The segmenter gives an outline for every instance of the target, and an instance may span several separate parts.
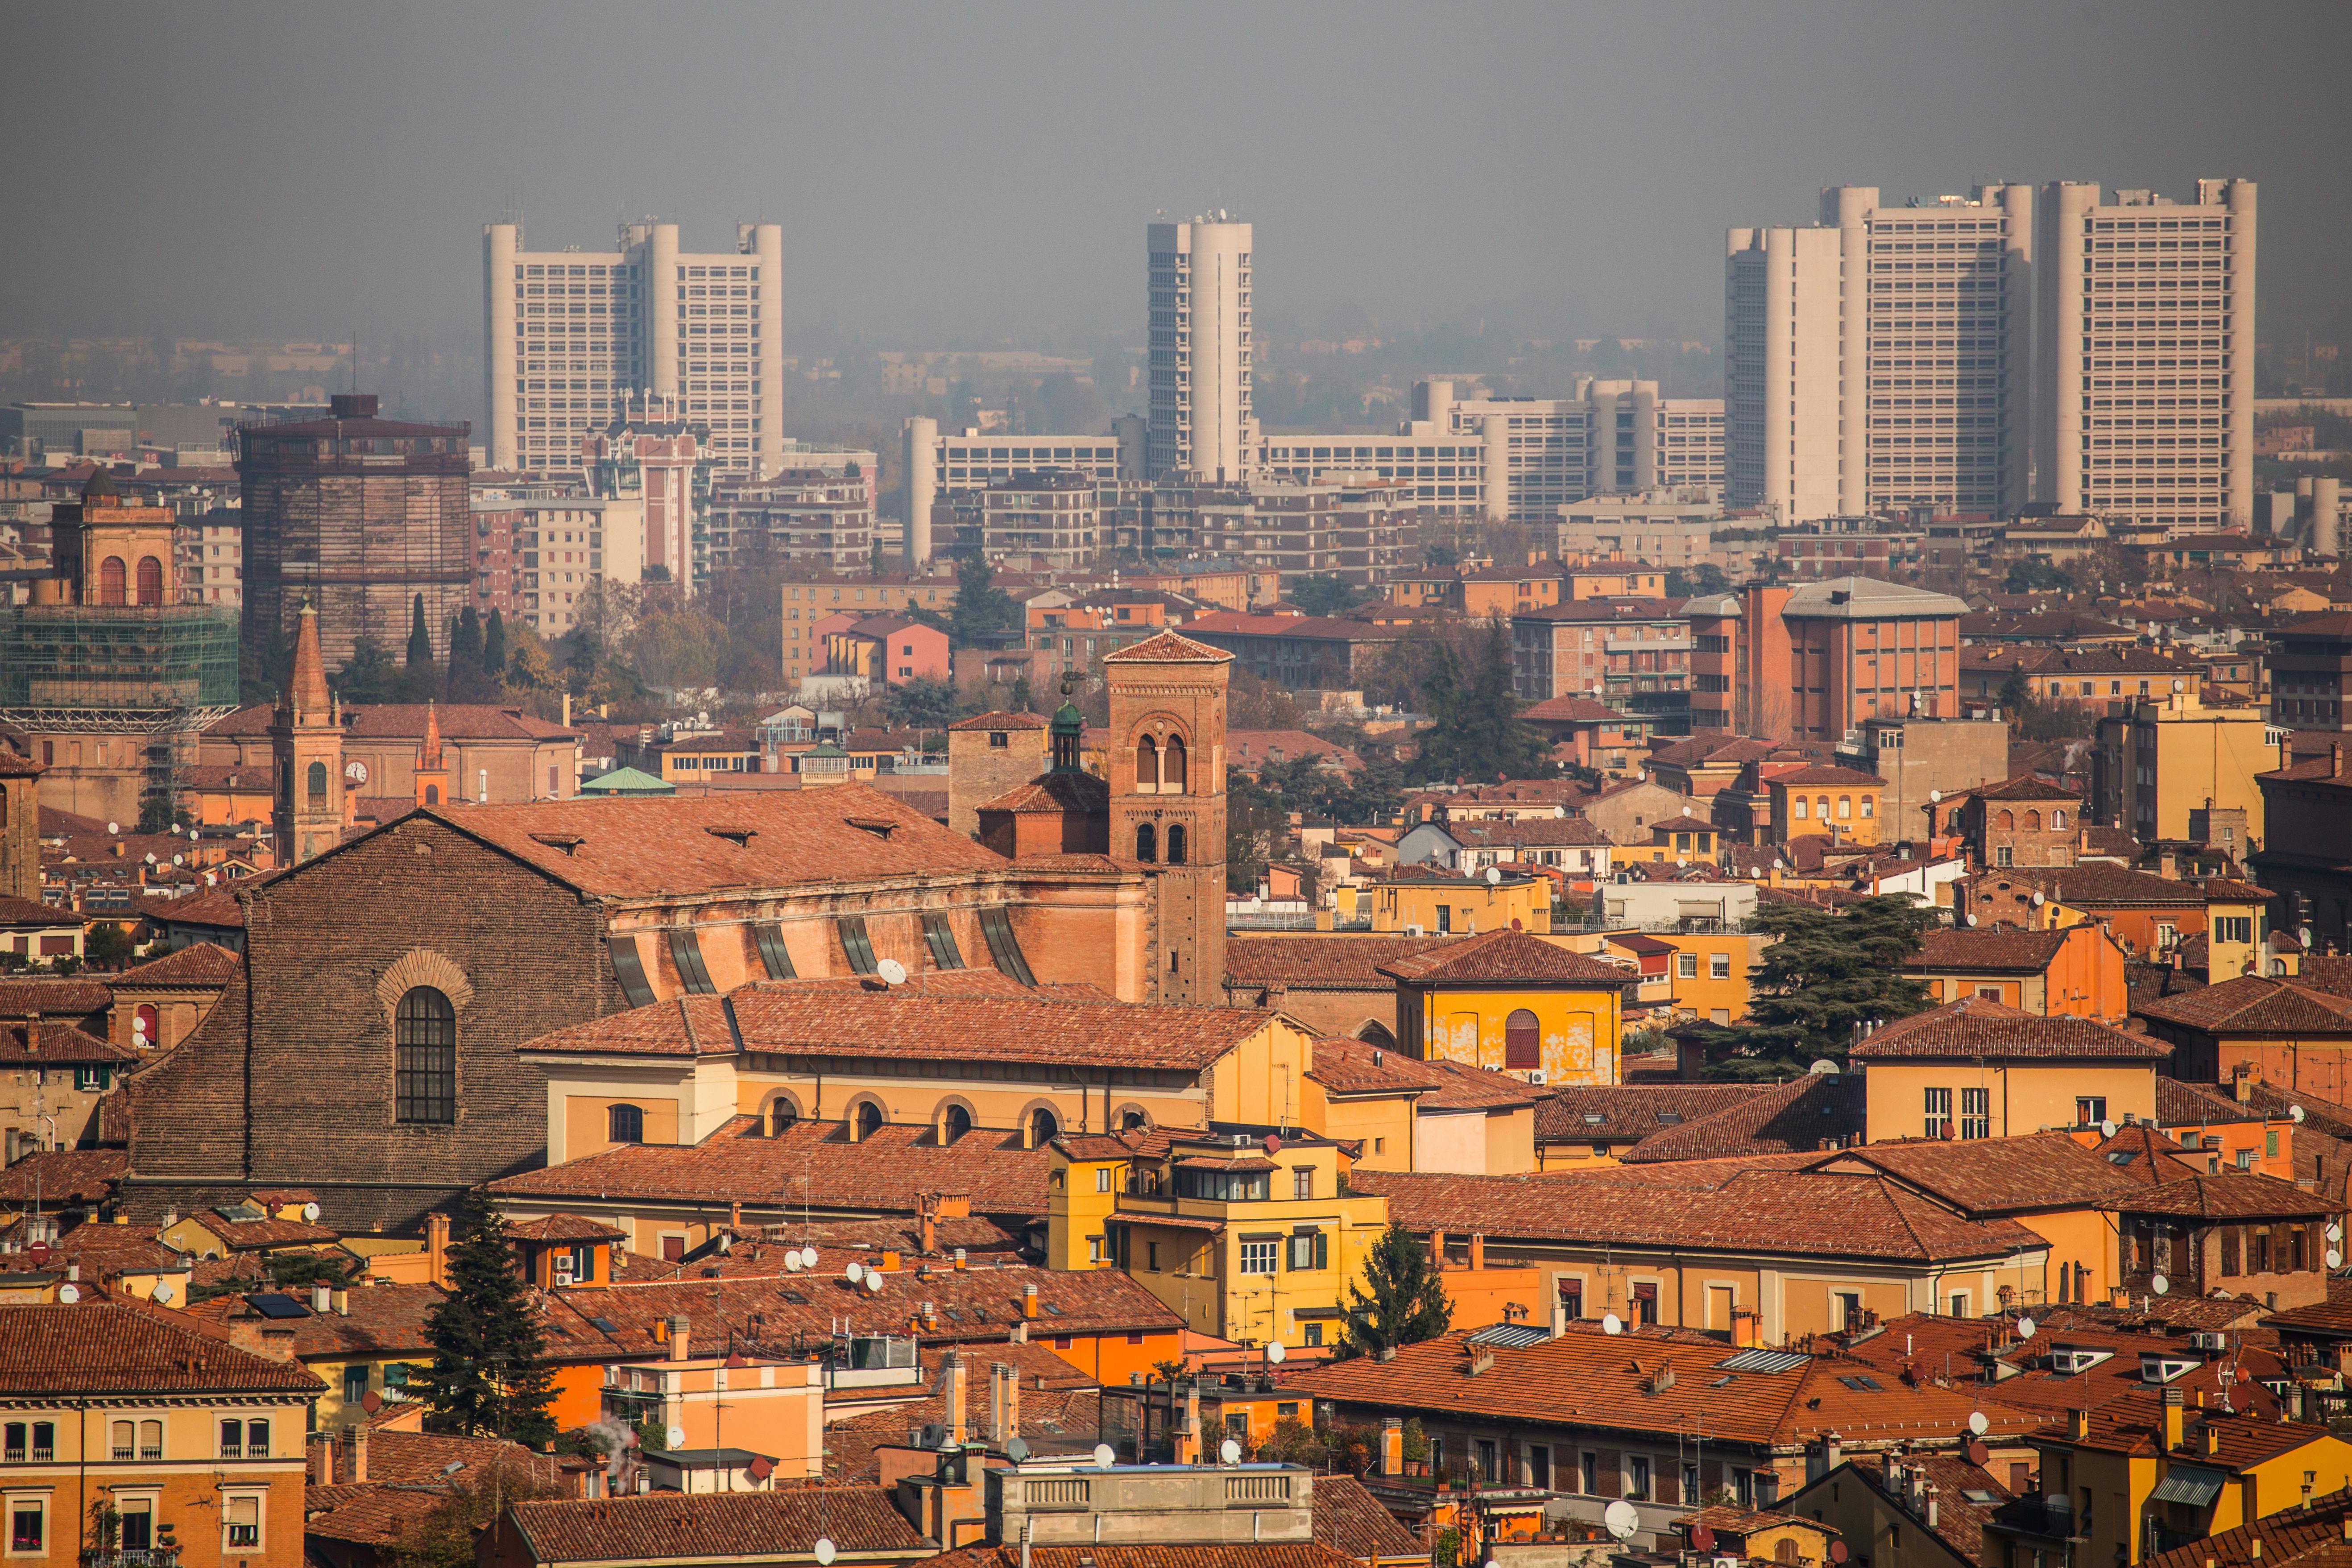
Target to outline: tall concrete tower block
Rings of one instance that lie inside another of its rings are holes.
[[[1150,405],[1148,469],[1150,479],[1177,471],[1228,482],[1248,479],[1256,467],[1257,426],[1253,410],[1252,226],[1217,213],[1182,223],[1157,223],[1148,226]]]
[[[936,497],[938,424],[935,419],[917,416],[907,419],[903,427],[903,460],[907,489],[903,560],[908,573],[920,573],[932,553],[931,514]]]
[[[1225,927],[1227,805],[1224,786],[1227,698],[1233,655],[1167,631],[1103,658],[1108,697],[1109,852],[1158,868],[1158,939],[1151,955],[1157,1001],[1187,1005],[1222,1005]]]

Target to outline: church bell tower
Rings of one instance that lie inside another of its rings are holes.
[[[1109,853],[1156,868],[1159,942],[1152,955],[1156,999],[1163,1004],[1223,1005],[1226,880],[1225,729],[1232,654],[1170,632],[1164,632],[1103,658],[1108,698]]]
[[[287,868],[340,845],[345,823],[341,718],[326,681],[314,608],[307,603],[300,613],[290,677],[270,727],[274,770],[273,830],[278,865]]]

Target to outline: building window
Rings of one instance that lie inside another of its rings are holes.
[[[1636,1500],[1648,1500],[1651,1495],[1651,1461],[1645,1456],[1628,1456],[1625,1462],[1625,1498]]]
[[[224,1419],[218,1425],[218,1457],[222,1458],[243,1458],[244,1423],[236,1419]]]
[[[454,1008],[445,994],[436,988],[419,985],[404,994],[395,1009],[395,1117],[405,1123],[449,1124],[455,1121],[456,1038]]]
[[[1536,1016],[1530,1010],[1515,1009],[1506,1019],[1505,1046],[1505,1067],[1508,1069],[1535,1069],[1541,1066],[1540,1026]]]
[[[628,1104],[614,1104],[608,1109],[608,1141],[614,1143],[635,1144],[643,1142],[643,1112],[641,1108]]]
[[[1310,1200],[1314,1197],[1313,1185],[1313,1167],[1298,1167],[1294,1170],[1294,1186],[1293,1196],[1295,1200]]]
[[[1924,1135],[1929,1138],[1944,1138],[1951,1132],[1952,1106],[1952,1090],[1948,1088],[1928,1088],[1924,1090]]]
[[[1967,1088],[1960,1091],[1960,1136],[1964,1139],[1983,1139],[1990,1138],[1989,1088]]]
[[[1710,979],[1717,981],[1725,981],[1730,979],[1730,959],[1728,953],[1717,953],[1709,955]]]
[[[1576,1321],[1583,1320],[1583,1281],[1580,1279],[1561,1279],[1557,1283],[1557,1294],[1560,1310],[1566,1321]]]
[[[1660,1289],[1656,1282],[1633,1284],[1629,1306],[1632,1318],[1635,1323],[1654,1326],[1659,1321],[1659,1305]]]
[[[19,1498],[11,1501],[10,1552],[14,1553],[40,1554],[45,1552],[44,1503],[38,1499]]]
[[[1155,826],[1149,823],[1138,825],[1136,842],[1136,859],[1149,864],[1157,860],[1157,834]]]
[[[1180,825],[1171,825],[1168,827],[1166,837],[1167,863],[1172,866],[1187,864],[1187,835],[1185,827]]]
[[[323,800],[328,793],[328,771],[323,762],[314,761],[309,764],[307,774],[307,794],[314,802]]]
[[[346,1405],[358,1405],[368,1392],[369,1369],[365,1363],[345,1365],[342,1375],[342,1399]],[[131,1454],[118,1444],[117,1458],[131,1458]],[[127,1422],[117,1426],[127,1428]]]
[[[257,1549],[260,1544],[261,1498],[254,1495],[226,1497],[223,1502],[223,1514],[226,1530],[226,1548],[230,1551]]]
[[[1112,1172],[1109,1166],[1102,1166],[1096,1170],[1095,1190],[1098,1193],[1109,1193],[1112,1189]]]
[[[1320,1348],[1323,1344],[1323,1325],[1318,1321],[1311,1321],[1303,1325],[1303,1344],[1309,1348]]]
[[[126,604],[127,596],[125,563],[119,557],[108,556],[101,561],[100,568],[99,604],[102,606],[121,606]]]
[[[1241,1243],[1240,1268],[1244,1275],[1274,1275],[1277,1269],[1278,1240],[1244,1241]]]
[[[2104,1096],[2076,1097],[2075,1103],[2075,1118],[2077,1126],[2087,1127],[2102,1124],[2106,1121],[2106,1101]]]

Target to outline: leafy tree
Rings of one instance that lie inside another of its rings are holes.
[[[1369,596],[1369,593],[1335,574],[1310,575],[1293,580],[1285,596],[1310,616],[1340,616]]]
[[[892,724],[903,728],[940,729],[979,710],[963,699],[950,681],[928,678],[917,678],[886,689],[881,700],[885,714]]]
[[[1473,662],[1465,670],[1449,644],[1435,644],[1439,656],[1429,673],[1425,693],[1433,725],[1420,735],[1418,752],[1410,773],[1415,782],[1533,778],[1555,773],[1545,736],[1517,717],[1524,706],[1515,692],[1509,635],[1500,620],[1488,621]]]
[[[1930,1003],[1926,987],[1900,973],[1904,963],[1919,951],[1923,933],[1936,924],[1936,916],[1904,894],[1866,897],[1836,913],[1806,904],[1769,904],[1749,920],[1749,929],[1777,935],[1750,971],[1752,1026],[1707,1032],[1710,1042],[1729,1044],[1736,1054],[1716,1070],[1733,1078],[1786,1078],[1803,1071],[1817,1058],[1843,1059],[1858,1023],[1892,1020],[1918,1012]]]
[[[502,681],[506,677],[509,658],[506,633],[500,609],[494,605],[484,628],[481,665],[493,682]]]
[[[334,682],[335,689],[344,704],[372,704],[393,700],[399,693],[402,671],[394,662],[390,654],[372,638],[362,634],[354,639],[352,650]]]
[[[2020,726],[2028,710],[2033,702],[2033,693],[2030,681],[2021,667],[2011,670],[2000,689],[2000,700],[2004,714],[2008,716],[2013,728]]]
[[[1026,712],[1034,710],[1034,698],[1029,678],[1024,674],[1016,678],[1010,695],[1011,710],[1016,712]]]
[[[414,599],[412,624],[405,648],[404,662],[412,669],[422,668],[434,663],[433,648],[427,625],[423,594],[418,593]]]
[[[435,1489],[445,1494],[441,1502],[399,1535],[383,1552],[386,1568],[471,1568],[476,1560],[476,1537],[510,1503],[569,1496],[562,1486],[533,1470],[520,1453],[495,1456],[487,1464],[476,1463]]]
[[[503,1221],[485,1189],[474,1188],[462,1198],[457,1217],[466,1235],[449,1252],[450,1292],[428,1315],[425,1331],[436,1359],[415,1382],[428,1411],[424,1422],[428,1430],[458,1435],[503,1436],[535,1446],[555,1436],[548,1407],[553,1397],[552,1371],[545,1361],[541,1324],[530,1302]]]
[[[950,638],[955,647],[993,646],[1017,637],[1023,626],[1023,609],[1004,591],[994,586],[994,568],[975,552],[965,556],[958,564],[958,595],[950,621]]]
[[[495,695],[495,682],[486,662],[482,620],[469,605],[453,621],[449,636],[450,647],[447,674],[447,696],[453,702],[485,702]]]
[[[1336,1353],[1341,1356],[1359,1355],[1420,1342],[1448,1331],[1454,1309],[1424,1246],[1402,1226],[1393,1223],[1371,1248],[1364,1268],[1369,1293],[1350,1283],[1347,1337]]]
[[[86,961],[94,967],[117,968],[134,955],[135,945],[131,936],[117,926],[106,921],[100,921],[90,926],[85,935],[84,949]]]
[[[173,802],[167,795],[161,793],[151,793],[142,796],[137,831],[142,834],[163,833],[174,826],[175,816]]]
[[[1244,895],[1254,894],[1265,874],[1270,852],[1286,832],[1288,806],[1279,793],[1230,765],[1226,783],[1228,889]]]
[[[2048,562],[2031,558],[2012,562],[2004,579],[2003,592],[2015,595],[2051,591],[2071,593],[2075,585],[2073,575]]]
[[[1665,573],[1664,592],[1668,597],[1685,598],[1719,594],[1728,591],[1731,586],[1730,579],[1721,569],[1711,563],[1703,563],[1690,569],[1672,568]]]

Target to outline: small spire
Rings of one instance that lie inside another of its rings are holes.
[[[331,699],[323,667],[314,605],[306,598],[299,615],[287,705],[297,719],[323,717],[329,713]]]
[[[439,770],[442,766],[442,742],[437,722],[437,709],[433,700],[428,698],[428,720],[423,752],[423,766],[429,770]]]

